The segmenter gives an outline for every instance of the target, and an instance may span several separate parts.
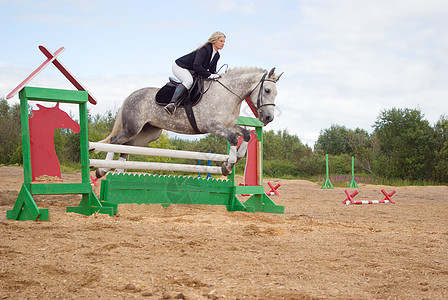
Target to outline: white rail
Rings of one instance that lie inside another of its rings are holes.
[[[95,151],[106,152],[122,153],[142,155],[153,156],[168,157],[190,159],[204,160],[219,161],[225,161],[228,159],[228,155],[222,154],[204,153],[198,152],[177,150],[165,149],[131,146],[110,144],[91,142],[89,142],[89,148]]]
[[[91,167],[102,168],[126,169],[145,170],[173,171],[183,172],[200,173],[205,173],[222,174],[222,170],[221,167],[215,166],[190,165],[186,164],[159,163],[155,162],[148,162],[128,161],[108,160],[90,159],[89,163]]]

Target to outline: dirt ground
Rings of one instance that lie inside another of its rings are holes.
[[[285,206],[286,214],[227,212],[223,207],[176,205],[164,208],[158,205],[121,205],[117,217],[102,215],[84,216],[65,212],[65,207],[79,203],[80,196],[35,196],[38,207],[50,207],[50,221],[12,221],[6,219],[6,210],[11,208],[16,198],[23,180],[22,167],[0,167],[0,299],[330,299],[448,299],[448,187],[397,187],[362,185],[355,199],[382,200],[381,187],[390,192],[393,188],[398,191],[393,197],[397,204],[344,205],[340,202],[345,199],[344,188],[323,191],[316,183],[299,180],[269,180],[275,184],[280,183],[280,196],[271,197],[277,204]],[[63,174],[64,182],[79,182],[80,174]]]

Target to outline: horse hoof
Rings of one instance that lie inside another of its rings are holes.
[[[96,169],[95,174],[96,178],[100,178],[104,176],[105,173],[100,170],[101,169]]]
[[[221,169],[222,169],[222,175],[227,176],[230,174],[231,174],[232,168],[230,168],[230,169],[223,165]]]

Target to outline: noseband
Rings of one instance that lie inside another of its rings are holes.
[[[258,83],[248,94],[249,96],[256,90],[259,85],[260,87],[257,98],[257,105],[253,104],[253,102],[251,101],[247,101],[247,103],[259,113],[261,108],[265,106],[275,106],[275,104],[273,103],[268,103],[264,104],[263,101],[263,92],[264,82],[269,81],[275,83],[277,82],[275,81],[270,79],[266,79],[266,77],[268,73],[266,72]],[[231,90],[226,86],[219,80],[215,80],[234,95],[243,100],[248,97],[242,97],[238,95]]]

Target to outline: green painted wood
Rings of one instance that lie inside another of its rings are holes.
[[[80,151],[81,171],[82,183],[90,185],[90,179],[89,156],[89,151],[88,128],[87,105],[87,101],[79,104],[80,131]]]
[[[326,154],[326,179],[321,188],[322,189],[334,189],[334,186],[333,186],[329,177],[329,173],[328,160],[328,154]]]
[[[237,121],[237,125],[255,127],[255,128],[260,127],[264,127],[264,125],[259,119],[250,117],[240,116]]]
[[[101,203],[93,192],[87,194],[83,194],[82,200],[78,206],[70,206],[66,208],[66,212],[72,212],[85,215],[87,216],[96,213],[108,214],[111,216],[117,214],[117,205],[113,204]]]
[[[33,183],[30,190],[32,195],[46,195],[69,194],[89,194],[92,190],[91,183],[68,183],[40,184],[42,183],[35,184]]]
[[[354,169],[354,158],[352,155],[352,170],[351,168],[352,173],[351,180],[348,185],[347,187],[350,188],[359,188],[359,187],[355,180]]]
[[[101,183],[101,191],[100,200],[105,204],[122,204],[126,203],[147,204],[161,204],[165,206],[176,204],[215,205],[224,205],[230,211],[246,211],[251,212],[260,211],[267,212],[284,213],[284,207],[276,205],[264,192],[262,186],[235,186],[231,180],[204,179],[195,177],[167,176],[128,173],[116,174],[109,173]],[[251,198],[243,204],[236,195],[242,190],[249,191],[259,197]]]
[[[263,194],[264,192],[264,187],[262,186],[237,186],[235,187],[236,191],[236,194]]]
[[[244,205],[249,208],[255,212],[260,212],[275,213],[284,214],[285,209],[284,206],[282,206],[275,204],[269,196],[264,193],[262,194],[254,195],[249,198],[245,203],[244,201]]]
[[[84,91],[80,91],[59,89],[53,89],[33,87],[24,87],[19,94],[22,93],[28,100],[39,101],[57,102],[66,103],[72,103],[77,104],[86,103],[88,100],[88,93]]]
[[[31,164],[30,141],[29,127],[28,108],[28,100],[25,95],[23,88],[19,93],[21,114],[21,122],[22,144],[23,167],[24,177],[24,183],[27,184],[31,183],[32,179]]]
[[[25,87],[19,92],[19,96],[21,103],[21,120],[22,140],[24,183],[13,208],[7,211],[7,218],[17,220],[49,220],[49,213],[48,209],[38,208],[34,200],[33,195],[82,194],[82,199],[78,207],[67,207],[67,212],[74,212],[86,215],[90,215],[94,213],[102,213],[113,215],[117,212],[117,205],[102,204],[93,192],[90,184],[89,167],[88,140],[87,105],[88,97],[88,93],[84,91],[53,89],[30,87]],[[71,103],[79,105],[80,141],[81,165],[82,183],[72,183],[42,184],[32,183],[31,164],[30,142],[28,112],[28,101],[31,100],[54,102]]]
[[[221,205],[225,205],[228,210],[244,210],[245,206],[237,199],[234,193],[234,186],[232,182],[228,180],[206,179],[193,177],[173,176],[165,176],[142,174],[143,175],[129,174],[115,174],[109,173],[104,181],[102,181],[100,200],[112,204],[134,203],[141,204],[163,204],[164,206],[174,204]]]
[[[7,219],[16,220],[23,220],[21,221],[30,220],[49,220],[49,214],[48,209],[38,208],[26,184],[23,184],[13,208],[11,210],[7,210],[6,217],[7,215]]]

